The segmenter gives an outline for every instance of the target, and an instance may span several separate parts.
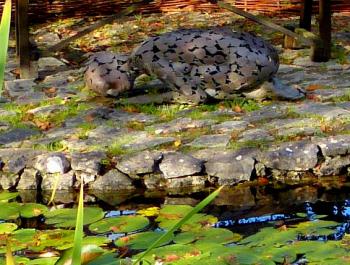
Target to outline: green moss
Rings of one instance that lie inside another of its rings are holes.
[[[286,113],[286,117],[284,118],[299,118],[303,117],[303,116],[296,112],[296,108],[293,106],[288,106],[285,112]]]
[[[87,123],[82,123],[78,125],[78,129],[77,136],[79,139],[86,139],[88,138],[88,134],[89,132],[97,127],[95,124],[89,123],[85,122]]]
[[[135,121],[129,121],[128,123],[127,121],[126,127],[130,129],[137,130],[141,131],[145,129],[145,124],[143,122]]]
[[[49,143],[45,144],[34,144],[32,147],[33,149],[38,150],[42,150],[54,152],[61,151],[65,150],[67,147],[61,140],[56,140],[58,141],[53,141]]]
[[[252,140],[240,142],[234,141],[236,140],[231,140],[228,146],[229,149],[237,150],[243,148],[257,148],[262,150],[266,150],[269,146],[271,143],[271,141],[265,140]]]
[[[336,59],[337,63],[341,64],[345,64],[349,63],[348,57],[349,53],[344,47],[337,45],[333,44],[331,50],[331,57],[334,59]]]
[[[100,161],[101,165],[106,166],[104,167],[109,167],[111,165],[111,161],[110,160],[106,158],[107,159],[103,159]]]
[[[211,133],[211,130],[209,126],[208,127],[198,128],[189,129],[185,131],[167,134],[167,136],[171,136],[176,138],[181,139],[182,143],[190,142],[191,141],[201,136],[206,135]]]

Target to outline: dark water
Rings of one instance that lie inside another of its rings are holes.
[[[345,200],[350,199],[350,181],[343,177],[329,177],[331,178],[313,179],[306,179],[298,183],[283,183],[279,182],[263,183],[263,184],[258,181],[248,184],[244,183],[233,187],[225,187],[218,196],[203,212],[216,216],[220,220],[235,219],[279,213],[288,214],[299,212],[305,212],[305,202],[311,202],[314,210],[318,214],[325,214],[330,215],[334,205],[342,206]],[[160,206],[164,204],[185,204],[194,206],[209,194],[214,189],[206,188],[205,189],[161,190],[102,191],[87,191],[85,198],[85,204],[98,205],[106,211],[113,210],[137,210],[155,206]],[[43,193],[39,193],[35,191],[19,191],[21,202],[30,202],[47,203],[51,194],[50,192]],[[77,196],[77,192],[60,192],[56,192],[54,203],[59,204],[64,204],[69,207],[76,203]]]

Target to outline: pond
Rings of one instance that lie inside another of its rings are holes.
[[[257,181],[253,184],[243,184],[233,187],[225,187],[210,205],[200,213],[196,214],[173,235],[167,238],[146,256],[143,264],[308,264],[347,264],[350,260],[350,237],[347,233],[350,227],[350,203],[349,199],[350,184],[345,177],[306,181],[302,184]],[[111,192],[107,193],[87,191],[85,195],[83,252],[85,263],[90,265],[129,264],[195,206],[213,190],[156,191]],[[73,243],[76,214],[75,202],[76,193],[57,193],[53,205],[46,206],[50,194],[42,194],[31,191],[10,192],[4,191],[0,193],[0,264],[6,264],[5,255],[8,245],[14,254],[17,264],[70,264],[67,260]]]

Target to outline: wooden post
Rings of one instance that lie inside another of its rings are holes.
[[[311,27],[312,11],[313,0],[303,0],[302,3],[300,18],[300,22],[299,24],[300,28],[307,29],[305,30],[311,31]]]
[[[269,20],[265,18],[261,18],[253,15],[240,9],[233,6],[222,1],[218,1],[218,6],[225,9],[256,22],[269,28],[280,32],[284,34],[292,37],[307,45],[312,46],[313,44],[313,40],[311,39],[305,38],[305,37],[294,32],[286,28],[276,24]]]
[[[20,70],[20,78],[30,78],[30,61],[29,36],[28,13],[28,0],[16,0],[16,16],[15,20],[16,24],[16,47],[17,59],[19,64]]]
[[[316,62],[325,62],[329,60],[331,56],[331,0],[320,0],[319,3],[319,34],[320,38],[315,44],[312,55],[311,59]]]

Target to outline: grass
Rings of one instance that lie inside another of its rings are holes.
[[[72,256],[72,260],[71,264],[81,264],[82,243],[84,234],[83,229],[84,209],[83,196],[83,188],[84,182],[83,177],[81,180],[79,198],[78,205],[76,222],[74,238],[74,243]]]
[[[271,143],[271,141],[265,140],[249,140],[241,142],[238,142],[234,140],[231,140],[228,146],[229,149],[237,150],[243,148],[257,148],[261,150],[266,150],[269,146]]]
[[[346,102],[350,101],[350,90],[349,90],[345,92],[344,95],[336,97],[332,97],[331,100],[334,103],[339,103]]]
[[[67,119],[75,116],[82,112],[87,110],[89,109],[89,105],[85,103],[78,102],[72,101],[68,102],[62,106],[63,110],[58,112],[55,112],[50,114],[38,115],[34,118],[41,122],[47,122],[51,123],[55,126],[60,126]]]
[[[61,99],[52,100],[44,101],[39,104],[34,105],[32,104],[26,104],[22,105],[14,103],[7,103],[2,105],[3,109],[10,111],[15,113],[1,117],[1,120],[7,122],[13,127],[27,127],[23,122],[30,121],[37,121],[43,123],[52,123],[54,127],[61,125],[67,118],[71,118],[88,109],[89,109],[89,105],[85,103],[77,102],[73,99],[63,104]],[[46,114],[42,114],[33,116],[27,113],[31,109],[38,107],[48,106],[57,103],[62,105],[62,110],[57,112]]]
[[[111,156],[116,156],[126,154],[132,152],[132,150],[126,149],[124,146],[125,144],[130,143],[133,139],[134,138],[128,135],[126,135],[120,138],[119,138],[110,145],[107,150],[107,154],[108,154]]]
[[[120,106],[122,110],[129,112],[142,113],[152,115],[159,117],[162,121],[168,121],[174,118],[178,112],[182,111],[182,110],[186,109],[186,106],[177,104],[171,105],[164,104],[162,105],[157,105],[152,103],[150,104],[127,104]]]
[[[205,118],[208,113],[219,110],[220,108],[231,109],[235,111],[244,112],[250,112],[258,110],[262,107],[257,101],[237,96],[233,99],[217,103],[209,104],[202,104],[198,106],[190,106],[178,104],[170,105],[162,104],[164,105],[148,104],[125,104],[118,106],[125,111],[130,112],[142,113],[156,116],[160,118],[160,121],[165,122],[177,118],[182,111],[188,110],[190,112],[180,115],[194,119],[201,119]],[[230,116],[222,118],[224,121],[228,118],[233,118]]]
[[[1,120],[6,122],[10,124],[13,127],[17,127],[15,128],[21,127],[25,127],[27,126],[23,124],[24,119],[27,111],[33,107],[30,105],[20,105],[13,103],[7,103],[2,105],[3,109],[14,113],[15,114],[6,115],[1,117]]]
[[[11,18],[11,11],[12,1],[10,0],[6,0],[4,5],[3,7],[3,11],[0,24],[0,37],[1,41],[0,52],[0,96],[1,96],[3,89],[5,71],[7,56],[9,37]]]
[[[228,108],[234,110],[238,110],[238,109],[244,112],[250,112],[255,111],[260,109],[261,107],[255,100],[241,97],[236,97],[230,100],[225,100],[222,104],[223,107]]]
[[[10,242],[7,239],[6,244],[6,255],[5,253],[6,259],[6,265],[14,265],[16,264],[12,253]]]
[[[331,57],[334,59],[336,59],[337,63],[341,64],[345,64],[349,63],[349,61],[348,57],[349,53],[345,48],[340,46],[341,45],[335,45],[334,42],[331,48]]]

